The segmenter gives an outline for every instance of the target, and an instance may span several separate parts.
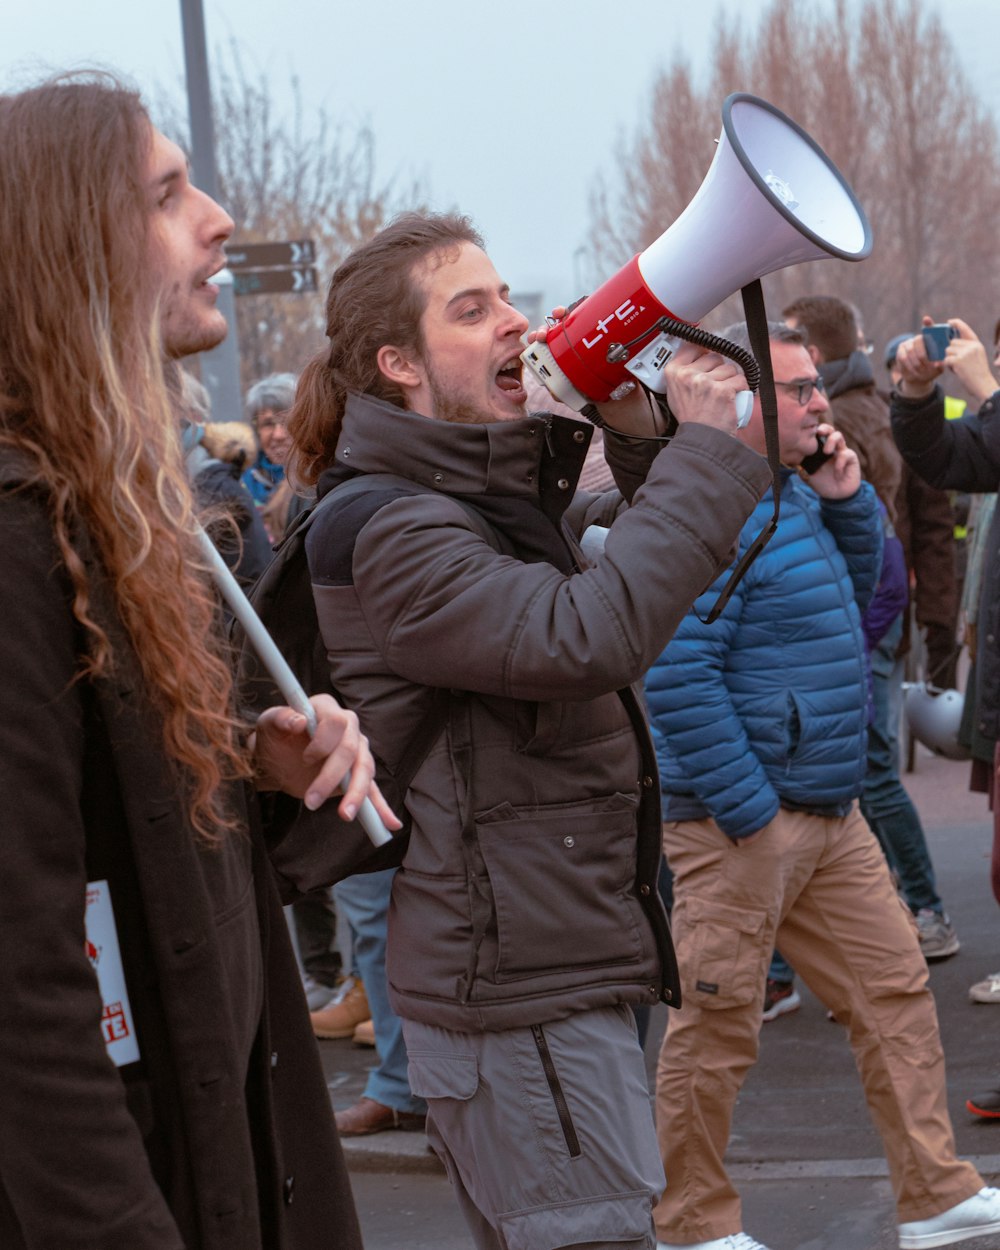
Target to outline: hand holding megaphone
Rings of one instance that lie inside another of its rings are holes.
[[[710,425],[730,433],[746,424],[753,408],[753,393],[747,389],[746,376],[738,364],[724,356],[691,343],[682,342],[664,366],[663,375],[670,410],[680,424],[689,421]]]

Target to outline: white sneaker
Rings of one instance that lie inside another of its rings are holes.
[[[969,990],[970,1001],[974,1003],[1000,1003],[1000,971],[988,976],[983,980],[972,985]]]
[[[681,1246],[668,1243],[657,1242],[657,1250],[768,1250],[768,1248],[744,1232],[740,1232],[717,1239]]]
[[[1000,1189],[985,1187],[971,1197],[934,1217],[899,1225],[899,1243],[901,1250],[927,1250],[934,1247],[949,1246],[962,1241],[1000,1231]]]

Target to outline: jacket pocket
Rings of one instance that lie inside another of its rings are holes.
[[[802,734],[802,720],[799,705],[794,692],[788,691],[786,695],[785,727],[785,760],[790,764],[800,745]]]
[[[639,962],[643,954],[640,907],[634,895],[637,798],[620,793],[575,803],[516,808],[506,803],[477,817],[476,831],[493,898],[497,929],[495,978],[498,983],[565,969],[581,969]]]
[[[683,989],[686,1000],[707,1009],[722,1009],[748,1005],[762,989],[764,972],[762,948],[766,913],[762,911],[751,911],[693,896],[683,903],[683,918],[679,917],[675,930],[679,962],[687,972]]]

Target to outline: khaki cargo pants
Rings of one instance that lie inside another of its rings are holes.
[[[901,1222],[929,1217],[971,1196],[984,1183],[973,1167],[957,1159],[946,1103],[945,1073],[934,1002],[911,915],[896,895],[882,852],[856,806],[844,818],[827,818],[782,809],[770,824],[747,840],[732,842],[711,819],[664,824],[664,849],[674,875],[673,934],[681,972],[683,1008],[670,1014],[657,1072],[656,1119],[668,1187],[654,1214],[659,1238],[669,1243],[686,1244],[723,1237],[742,1229],[740,1201],[723,1165],[734,1105],[744,1077],[756,1059],[767,970],[774,945],[847,1029],[870,1112],[884,1144]]]

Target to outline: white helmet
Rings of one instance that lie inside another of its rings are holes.
[[[967,760],[971,758],[970,751],[959,742],[959,731],[963,714],[964,696],[955,689],[940,689],[925,682],[907,683],[904,687],[904,710],[910,733],[919,741],[939,755],[956,760]]]

